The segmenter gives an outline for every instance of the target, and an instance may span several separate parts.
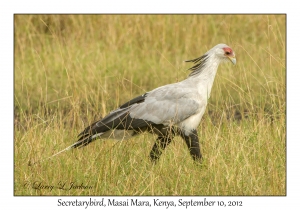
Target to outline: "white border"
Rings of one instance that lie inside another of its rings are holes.
[[[208,196],[207,199],[214,200],[232,200],[234,199],[243,200],[244,205],[243,209],[277,209],[289,208],[294,209],[298,206],[299,194],[299,143],[300,139],[298,134],[299,126],[298,122],[300,105],[298,100],[299,96],[299,74],[300,70],[299,63],[299,23],[300,17],[297,9],[297,5],[286,1],[248,1],[244,2],[235,0],[227,1],[222,0],[204,1],[177,1],[167,2],[154,0],[150,1],[86,1],[59,1],[55,0],[51,1],[23,1],[19,0],[2,2],[0,7],[1,15],[0,49],[1,55],[0,70],[1,110],[1,154],[1,177],[0,181],[1,205],[2,209],[14,209],[20,207],[29,207],[32,209],[53,209],[57,208],[57,200],[61,197],[31,197],[13,196],[13,97],[13,14],[18,13],[153,13],[265,13],[287,13],[287,53],[288,57],[287,62],[287,99],[288,103],[287,112],[288,123],[287,146],[288,153],[287,192],[287,197],[214,197]],[[69,200],[79,199],[88,201],[89,197],[62,197],[62,199]],[[179,197],[164,197],[168,200],[172,200],[177,201]],[[140,197],[140,199],[147,200],[153,200],[153,197]]]

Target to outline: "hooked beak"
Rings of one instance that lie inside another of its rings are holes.
[[[228,56],[228,58],[235,66],[236,64],[236,60],[235,56],[231,57]]]

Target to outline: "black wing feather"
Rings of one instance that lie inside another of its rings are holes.
[[[139,96],[127,102],[122,105],[117,109],[113,111],[102,119],[93,123],[84,129],[78,136],[78,144],[77,144],[73,146],[74,148],[78,147],[82,147],[87,145],[93,141],[96,140],[92,138],[92,136],[98,133],[104,133],[112,129],[118,129],[123,130],[121,129],[132,130],[138,130],[143,127],[146,127],[154,123],[152,123],[152,122],[140,119],[131,118],[129,114],[128,109],[134,104],[143,103],[147,95],[147,93],[144,94]]]
[[[139,96],[127,102],[122,105],[117,109],[106,116],[99,121],[97,121],[93,123],[84,129],[78,136],[78,137],[83,135],[87,133],[90,133],[91,130],[94,130],[98,123],[100,123],[103,125],[107,124],[112,121],[112,119],[116,117],[120,112],[116,111],[119,109],[124,109],[127,108],[132,105],[136,103],[140,103],[144,102],[145,99],[147,95],[147,93],[144,94]],[[123,110],[119,110],[121,111]]]
[[[131,105],[140,103],[144,102],[145,99],[147,95],[147,93],[144,94],[139,96],[125,103],[118,108],[122,109],[128,107]]]

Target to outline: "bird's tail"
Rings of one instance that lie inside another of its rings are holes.
[[[35,164],[39,162],[43,162],[44,161],[52,158],[68,150],[70,150],[74,148],[81,148],[87,145],[97,139],[97,137],[103,134],[101,133],[96,135],[90,136],[81,136],[78,141],[64,149],[54,154],[53,155],[43,159],[37,161],[33,163],[28,162],[30,166]]]
[[[78,137],[79,137],[78,141],[74,143],[74,144],[69,147],[74,148],[81,148],[88,145],[89,144],[94,141],[102,135],[104,133],[97,133],[93,135],[94,134],[87,133],[85,134],[79,134]]]

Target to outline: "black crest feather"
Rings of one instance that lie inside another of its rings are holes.
[[[208,56],[209,55],[206,54],[202,55],[202,56],[195,59],[184,61],[187,62],[191,62],[195,63],[195,65],[188,69],[192,71],[189,76],[192,76],[200,73],[202,70],[208,58]]]

